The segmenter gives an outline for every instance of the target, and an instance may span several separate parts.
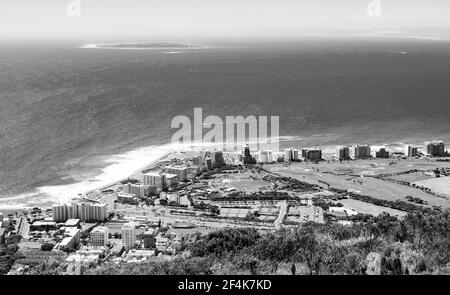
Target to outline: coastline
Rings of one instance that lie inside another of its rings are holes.
[[[100,169],[101,173],[93,177],[69,184],[59,185],[44,186],[36,188],[35,192],[27,193],[9,197],[0,198],[0,211],[17,210],[38,206],[69,202],[73,199],[83,197],[87,197],[97,191],[106,189],[121,181],[139,174],[144,170],[153,169],[160,162],[171,154],[178,151],[198,151],[202,149],[212,149],[218,145],[214,143],[201,143],[193,142],[189,144],[174,143],[168,143],[157,146],[153,145],[136,148],[121,154],[116,154],[104,160],[105,166]],[[301,143],[305,138],[294,136],[282,136],[279,138],[281,154],[285,147],[286,148],[293,146],[299,148],[308,147]],[[401,151],[403,142],[397,142],[395,143],[371,144],[373,150],[383,147],[393,151]],[[317,146],[323,150],[324,157],[329,157],[335,154],[338,147],[343,145],[331,144]]]
[[[156,165],[166,158],[172,153],[172,151],[168,151],[163,155],[153,160],[153,161],[142,167],[133,172],[132,174],[125,178],[123,178],[117,181],[111,181],[113,182],[107,184],[100,187],[89,190],[84,193],[83,194],[83,198],[88,198],[88,194],[89,195],[98,191],[101,191],[106,189],[118,183],[136,175],[142,173],[142,171],[154,168],[158,166]]]

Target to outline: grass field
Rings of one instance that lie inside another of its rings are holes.
[[[415,172],[413,173],[403,174],[386,177],[387,179],[391,179],[397,181],[404,181],[412,183],[417,181],[426,180],[431,178],[435,178],[434,173]]]
[[[245,191],[249,193],[271,189],[273,187],[272,183],[261,179],[263,175],[262,173],[253,172],[249,171],[246,171],[242,173],[230,174],[216,174],[215,177],[216,179],[211,182],[211,185],[216,188],[234,188]]]
[[[386,207],[376,205],[364,202],[357,200],[350,199],[346,199],[344,200],[340,200],[335,203],[340,203],[346,208],[352,209],[359,212],[360,213],[366,214],[370,214],[375,216],[379,215],[384,212],[386,212],[393,216],[397,216],[400,217],[404,216],[408,213],[407,212],[394,209]]]
[[[450,177],[441,177],[437,178],[435,177],[433,178],[427,179],[414,182],[414,184],[428,188],[433,192],[438,194],[442,194],[447,196],[450,197]]]
[[[350,190],[356,193],[390,201],[402,200],[407,201],[406,196],[416,197],[424,200],[428,202],[428,206],[442,206],[444,209],[450,207],[450,200],[437,197],[418,189],[404,185],[399,184],[386,181],[373,177],[381,174],[390,173],[397,173],[414,169],[421,169],[425,171],[433,170],[437,167],[448,167],[448,163],[437,162],[424,160],[402,160],[392,166],[388,164],[393,160],[384,160],[378,159],[372,160],[350,161],[342,163],[337,162],[317,164],[301,163],[296,163],[286,167],[280,164],[268,165],[265,168],[271,171],[287,177],[292,177],[305,182],[319,185],[325,189],[332,188]]]

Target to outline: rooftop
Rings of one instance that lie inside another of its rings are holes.
[[[97,232],[101,233],[105,233],[108,229],[107,227],[103,226],[97,226],[99,227],[95,227],[91,232],[92,233],[97,233]]]
[[[175,174],[166,173],[165,175],[166,179],[169,178],[174,178],[178,176]]]
[[[65,222],[65,226],[76,226],[80,223],[80,219],[69,219]]]
[[[145,176],[161,176],[161,175],[160,173],[155,171],[152,171],[150,172],[142,174]]]

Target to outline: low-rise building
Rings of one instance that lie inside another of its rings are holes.
[[[29,250],[24,252],[23,253],[24,257],[17,260],[16,259],[16,264],[29,265],[34,265],[45,264],[50,265],[54,263],[58,263],[63,261],[66,257],[68,255],[64,252],[60,251],[51,251],[33,250]]]
[[[129,263],[138,263],[149,259],[150,257],[155,256],[155,251],[146,249],[144,250],[132,249],[128,251],[125,258],[125,261]]]
[[[180,196],[178,199],[178,205],[183,206],[190,206],[191,204],[189,199],[187,195],[183,195],[185,196]]]
[[[122,242],[123,241],[118,241],[120,242],[115,243],[111,249],[110,248],[110,253],[116,256],[121,256],[124,250],[124,246]]]
[[[64,231],[64,237],[62,241],[58,244],[54,247],[60,250],[64,250],[69,248],[76,249],[80,244],[80,231],[78,228],[74,227],[63,227],[60,229]]]
[[[344,213],[348,216],[353,216],[358,214],[358,212],[353,209],[351,209],[343,207],[329,207],[329,212]]]
[[[69,219],[65,222],[64,226],[67,227],[79,227],[80,225],[80,219]]]
[[[184,237],[176,236],[172,241],[171,245],[176,251],[180,251],[184,249],[186,246],[184,239]]]
[[[178,180],[178,176],[176,174],[172,174],[169,173],[165,174],[165,187],[169,187],[173,185],[177,184]]]
[[[46,221],[37,221],[31,224],[30,225],[30,230],[34,231],[35,230],[55,230],[57,227],[57,223],[53,221],[50,222]]]
[[[178,203],[178,198],[180,197],[176,194],[174,193],[172,194],[167,194],[167,198],[168,202],[173,202]]]
[[[156,249],[161,252],[167,251],[166,250],[170,243],[169,244],[169,239],[165,237],[158,236],[157,238],[156,236]]]
[[[136,196],[137,195],[125,193],[120,193],[117,195],[117,199],[120,203],[131,204],[135,204],[139,203],[139,201]]]

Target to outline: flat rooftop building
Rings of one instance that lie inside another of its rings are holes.
[[[173,174],[177,175],[178,179],[178,181],[186,181],[187,179],[188,171],[187,167],[168,166],[166,166],[165,168],[164,166],[164,171],[169,174]]]
[[[52,216],[54,221],[59,222],[64,222],[70,219],[79,219],[82,221],[104,221],[107,216],[107,204],[93,203],[89,203],[76,203],[70,204],[56,205],[52,206]]]
[[[78,227],[80,224],[80,219],[69,219],[65,222],[64,226],[67,227]]]
[[[165,176],[165,181],[164,183],[166,187],[172,186],[173,185],[177,183],[178,181],[178,176],[176,174],[172,174],[166,173]]]
[[[98,226],[93,229],[90,234],[90,243],[95,246],[106,246],[108,243],[108,237],[109,231],[108,227],[102,226]]]
[[[339,160],[349,160],[351,159],[350,154],[350,148],[348,147],[342,147],[338,149],[338,156]]]
[[[122,242],[124,246],[127,250],[134,248],[136,243],[136,223],[132,222],[130,222],[124,224],[121,229],[122,233]]]
[[[149,195],[148,185],[139,184],[136,184],[128,183],[124,185],[124,189],[125,193],[132,194],[133,194],[140,198],[143,198]]]
[[[302,149],[302,157],[308,160],[314,161],[318,161],[322,160],[322,150],[320,149]]]
[[[269,163],[273,162],[273,154],[271,150],[264,150],[259,152],[259,162],[262,163]]]
[[[364,159],[371,158],[371,147],[368,145],[356,145],[354,148],[354,158],[357,159]]]
[[[407,153],[408,157],[414,157],[418,155],[418,148],[417,146],[409,145],[407,148]]]
[[[164,174],[161,174],[157,172],[151,172],[143,174],[143,184],[149,186],[156,187],[162,189],[164,188],[165,176]]]
[[[135,204],[137,204],[139,202],[136,196],[137,195],[124,193],[119,193],[117,196],[117,200],[122,203]]]
[[[377,153],[376,151],[376,158],[389,158],[390,154],[385,148],[381,148]]]
[[[435,157],[440,157],[445,156],[445,146],[443,142],[444,141],[440,141],[434,140],[435,141],[428,142],[427,145],[427,153],[432,156]]]

